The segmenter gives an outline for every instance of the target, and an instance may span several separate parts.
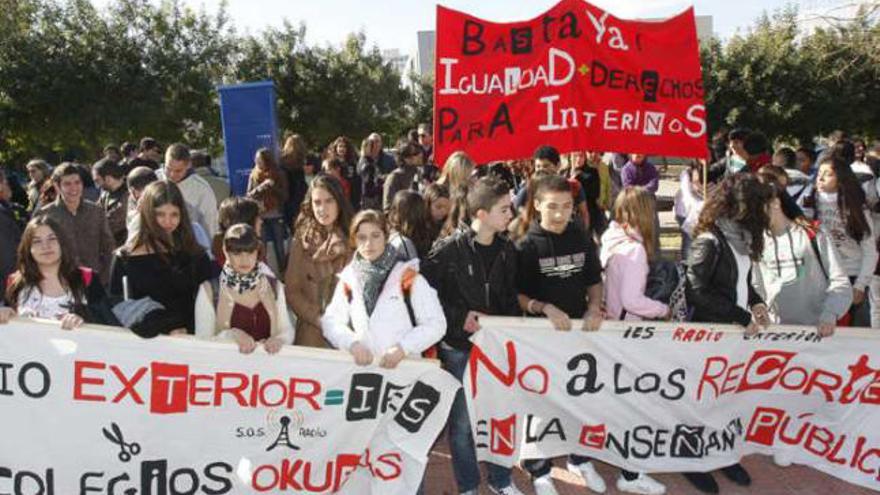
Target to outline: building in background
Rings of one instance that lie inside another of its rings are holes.
[[[846,23],[855,19],[861,8],[872,14],[876,20],[880,15],[880,3],[876,0],[805,0],[799,4],[798,19],[798,24],[801,34],[807,35],[816,29],[833,27],[838,24]]]
[[[399,49],[386,49],[381,51],[382,58],[386,63],[390,63],[392,67],[405,77],[409,71],[408,64],[410,57],[404,54],[403,55]]]

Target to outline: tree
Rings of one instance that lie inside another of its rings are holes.
[[[433,122],[434,76],[420,76],[414,73],[409,74],[410,86],[410,93],[407,107],[410,115],[409,122],[428,123]]]
[[[760,130],[772,138],[809,144],[816,135],[825,134],[835,129],[843,129],[853,133],[877,136],[880,131],[880,116],[876,111],[876,103],[880,97],[880,65],[876,62],[880,54],[880,25],[877,18],[878,9],[862,9],[855,17],[808,32],[802,32],[797,11],[791,7],[772,16],[763,15],[749,33],[735,36],[724,46],[717,39],[703,45],[701,52],[710,129],[741,126]]]
[[[235,43],[223,11],[214,16],[182,8],[179,0],[166,1],[157,7],[147,0],[117,0],[105,13],[99,13],[88,0],[21,0],[3,16],[4,34],[0,46],[0,159],[20,162],[31,156],[42,155],[56,160],[70,158],[91,160],[105,143],[151,135],[165,142],[185,140],[195,145],[208,145],[219,136],[219,113],[214,86],[228,70]]]
[[[270,29],[258,37],[250,37],[244,43],[235,76],[238,81],[270,79],[275,82],[281,127],[302,134],[311,145],[322,147],[340,135],[361,139],[374,130],[389,136],[398,136],[410,121],[405,106],[410,97],[408,91],[401,86],[401,76],[381,56],[377,48],[367,49],[364,34],[351,35],[341,48],[327,47],[309,47],[304,44],[305,27],[285,24],[280,30]]]

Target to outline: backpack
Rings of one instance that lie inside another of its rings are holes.
[[[686,268],[683,262],[674,262],[663,260],[658,260],[651,263],[647,280],[645,295],[651,299],[662,302],[669,307],[672,321],[688,321],[693,313],[687,305],[686,290]],[[624,317],[626,313],[624,309]]]
[[[401,278],[401,290],[409,318],[412,327],[416,327],[417,325],[414,309],[412,308],[411,295],[412,287],[418,272],[411,268],[406,268]],[[353,296],[352,289],[347,283],[343,282],[343,291],[349,304],[352,302]],[[351,320],[349,317],[349,326],[351,326]]]

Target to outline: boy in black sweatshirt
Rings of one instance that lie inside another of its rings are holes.
[[[471,224],[437,243],[422,267],[421,272],[437,291],[447,320],[447,332],[439,347],[439,355],[445,369],[461,381],[471,350],[470,336],[480,328],[479,315],[515,316],[520,313],[517,299],[516,282],[517,257],[514,245],[505,235],[507,226],[513,217],[508,185],[495,177],[484,177],[472,186],[467,194],[467,209]],[[463,494],[476,494],[480,483],[480,475],[463,391],[459,391],[453,403],[449,421],[449,437],[454,471],[459,492]],[[522,495],[511,481],[511,469],[489,463],[488,468],[488,484],[493,493],[504,495]]]
[[[602,320],[601,304],[603,291],[600,265],[597,250],[590,236],[581,225],[571,221],[574,206],[568,182],[562,176],[548,175],[537,179],[531,204],[527,205],[526,221],[530,222],[528,231],[518,244],[517,282],[520,307],[530,314],[547,316],[557,330],[571,330],[571,319],[583,318],[585,330],[598,330]],[[567,469],[583,476],[588,488],[601,494],[606,488],[604,481],[594,468],[588,457],[570,455]],[[535,490],[538,494],[556,494],[550,474],[550,460],[531,460],[522,463],[532,476]]]

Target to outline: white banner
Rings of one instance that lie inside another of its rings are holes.
[[[474,346],[464,381],[478,458],[509,467],[520,459],[553,457],[572,453],[588,456],[635,471],[654,472],[708,471],[737,462],[742,456],[753,453],[780,453],[795,461],[858,485],[880,491],[880,338],[869,330],[840,328],[832,338],[822,338],[810,327],[774,327],[753,337],[746,337],[739,327],[651,322],[606,322],[598,333],[553,331],[546,320],[481,318],[482,330],[473,337]]]
[[[445,422],[459,382],[431,361],[405,359],[395,370],[356,366],[348,355],[335,351],[288,347],[272,357],[260,349],[251,355],[242,355],[230,344],[164,337],[146,341],[126,332],[82,329],[61,332],[56,325],[20,320],[0,326],[0,493],[19,495],[121,494],[134,495],[285,493],[414,494],[421,480],[430,448]]]

